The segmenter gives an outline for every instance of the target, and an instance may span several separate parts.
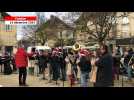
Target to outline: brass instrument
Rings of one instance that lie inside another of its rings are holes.
[[[81,49],[80,44],[76,43],[73,45],[73,50],[75,51],[79,51]]]

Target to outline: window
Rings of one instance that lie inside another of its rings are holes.
[[[10,26],[8,25],[6,25],[6,30],[10,30]]]
[[[129,31],[129,25],[123,25],[122,28],[122,36],[125,37],[129,37],[130,36]]]
[[[129,26],[127,25],[123,25],[122,28],[122,32],[129,32]]]
[[[10,25],[6,25],[6,30],[5,28],[6,32],[8,31],[12,31],[12,26]]]
[[[129,24],[129,21],[128,17],[124,17],[122,20],[122,24]]]

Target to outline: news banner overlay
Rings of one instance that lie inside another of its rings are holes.
[[[36,25],[37,23],[37,16],[5,16],[5,18],[4,16],[5,24],[12,25]]]

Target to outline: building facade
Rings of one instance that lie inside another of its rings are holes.
[[[0,49],[2,53],[6,51],[7,52],[12,53],[13,49],[13,47],[17,45],[17,29],[16,25],[6,25],[3,18],[5,17],[3,16],[10,16],[6,13],[2,12],[0,12]]]
[[[117,23],[116,28],[116,45],[119,45],[127,47],[134,47],[134,12],[127,12],[127,15],[125,16],[120,17]],[[120,12],[119,11],[118,16],[122,14],[122,12]]]

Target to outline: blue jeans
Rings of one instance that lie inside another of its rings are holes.
[[[124,64],[124,66],[127,71],[128,80],[130,80],[132,77],[132,73],[131,75],[132,70],[131,66],[129,66],[126,64]]]
[[[88,87],[88,83],[89,73],[87,72],[81,72],[81,80],[80,78],[81,82],[81,87]]]

